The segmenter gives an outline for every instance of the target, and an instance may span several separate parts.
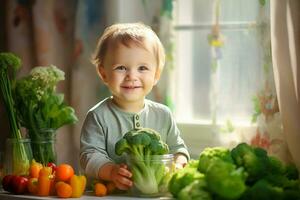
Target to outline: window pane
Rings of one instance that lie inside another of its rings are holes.
[[[211,31],[213,4],[216,1],[200,0],[178,0],[176,8],[177,9],[176,50],[175,62],[176,68],[176,75],[174,97],[176,108],[175,112],[178,121],[196,121],[200,120],[211,121],[214,114],[218,123],[223,123],[227,120],[242,121],[250,122],[253,109],[252,97],[254,96],[258,88],[262,88],[264,78],[263,65],[263,54],[259,40],[259,35],[255,26],[252,22],[256,21],[260,8],[259,1],[247,0],[221,0],[220,22],[221,26],[221,32],[225,39],[225,44],[221,49],[222,58],[219,60],[216,73],[212,73],[212,48],[209,44],[207,39]],[[232,25],[227,26],[228,23]]]
[[[213,20],[213,16],[212,14],[214,2],[213,0],[177,0],[176,3],[177,12],[176,15],[176,20],[179,25],[204,24],[210,24]],[[220,0],[220,22],[230,23],[239,22],[255,21],[258,15],[260,5],[258,0]]]
[[[223,32],[226,37],[226,43],[222,50],[223,54],[223,57],[220,61],[220,65],[218,71],[218,95],[217,99],[218,103],[218,116],[220,120],[226,120],[226,118],[230,116],[242,120],[251,121],[250,117],[253,111],[253,105],[251,101],[257,90],[263,86],[263,70],[260,56],[262,53],[260,49],[255,31],[238,30],[234,31],[227,30]]]
[[[176,81],[177,87],[175,100],[176,110],[178,120],[193,120],[195,117],[205,119],[210,118],[210,104],[209,95],[210,73],[210,61],[209,57],[210,51],[208,43],[206,38],[209,31],[195,31],[187,30],[178,32],[177,37],[176,51],[177,55],[175,56],[176,60]]]

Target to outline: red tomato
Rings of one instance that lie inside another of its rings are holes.
[[[5,191],[12,192],[12,180],[14,176],[15,175],[7,175],[3,177],[2,182],[2,186]]]
[[[51,162],[50,161],[47,165],[47,167],[51,167],[52,169],[52,173],[54,173],[56,171],[57,167],[55,163]]]
[[[27,191],[28,183],[28,178],[21,176],[14,176],[12,180],[12,187],[13,191],[11,191],[15,194],[22,194],[26,192]]]

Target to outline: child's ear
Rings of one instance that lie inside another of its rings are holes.
[[[154,79],[154,84],[155,86],[158,82],[160,78],[160,76],[161,74],[159,70],[156,70],[155,76]]]
[[[100,65],[98,65],[97,70],[98,74],[104,83],[106,83],[106,79],[107,77],[105,71],[104,66]]]

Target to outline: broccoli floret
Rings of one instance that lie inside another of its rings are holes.
[[[150,150],[152,155],[162,155],[168,153],[169,151],[168,145],[160,140],[159,141],[155,140],[153,140],[150,142],[149,149]]]
[[[284,174],[285,172],[285,167],[281,161],[276,157],[272,156],[269,156],[269,166],[268,173],[273,174]]]
[[[227,199],[236,199],[240,197],[242,195],[246,188],[245,181],[245,174],[243,168],[238,168],[237,170],[235,165],[229,162],[227,162],[217,157],[211,159],[211,163],[209,166],[205,175],[207,183],[209,190],[221,197]]]
[[[148,135],[143,132],[139,132],[138,130],[132,130],[128,132],[115,144],[115,153],[120,156],[121,155],[124,153],[127,153],[136,157],[136,159],[143,160],[144,160],[144,152],[146,148],[147,150],[150,143],[151,143],[151,139]]]
[[[131,151],[131,148],[128,143],[126,139],[122,138],[115,144],[115,151],[116,155],[118,155],[120,156],[124,153],[126,153]]]
[[[299,200],[300,198],[300,191],[299,189],[297,190],[285,190],[283,196],[283,200]]]
[[[144,133],[148,135],[152,140],[161,140],[160,134],[156,131],[152,129],[148,128],[141,128],[143,129],[138,129],[139,134],[140,133]]]
[[[295,164],[289,163],[291,164],[287,164],[285,167],[285,171],[284,173],[286,177],[290,179],[295,180],[299,179],[299,173],[297,167],[296,168]]]
[[[207,189],[207,185],[205,179],[200,179],[193,181],[193,182],[185,187],[181,190],[180,191],[178,195],[178,200],[200,200],[198,199],[205,200],[212,200],[212,196],[211,195]]]
[[[231,155],[235,163],[238,167],[244,167],[246,171],[248,174],[247,183],[251,185],[252,184],[256,181],[262,178],[268,173],[269,163],[269,159],[265,150],[261,148],[255,148],[245,143],[241,143],[231,150]]]
[[[283,198],[283,192],[282,188],[273,186],[268,182],[265,180],[259,180],[251,187],[245,192],[241,198],[241,200],[282,200]]]
[[[196,160],[193,159],[189,160],[190,161],[186,164],[185,168],[192,168],[197,169],[199,165],[199,160]]]
[[[218,157],[219,158],[227,162],[232,163],[233,163],[233,161],[231,157],[230,150],[226,148],[222,147],[214,147],[212,148],[205,148],[201,153],[199,159],[199,163],[198,170],[202,173],[206,173],[207,170],[211,162],[212,158]]]
[[[139,129],[135,129],[128,132],[115,144],[115,153],[120,156],[125,152],[128,156],[129,162],[129,166],[132,172],[133,176],[133,181],[135,186],[138,190],[144,194],[149,194],[149,195],[157,193],[160,191],[160,185],[168,179],[164,177],[171,173],[169,169],[165,166],[163,162],[159,161],[155,162],[154,163],[152,159],[154,155],[160,155],[167,154],[169,151],[168,145],[162,141],[159,133],[154,130],[147,128],[143,128]]]
[[[146,134],[142,133],[138,134],[136,134],[131,137],[127,139],[129,145],[132,149],[133,152],[135,156],[139,156],[140,159],[145,159],[143,158],[145,149],[149,147],[146,147],[152,142],[150,137]]]
[[[264,179],[268,181],[271,185],[278,187],[280,187],[284,189],[289,189],[296,190],[300,189],[300,186],[298,178],[297,180],[288,179],[286,176],[278,174],[268,174]]]
[[[203,180],[204,178],[204,174],[200,173],[197,169],[198,168],[194,168],[188,165],[186,167],[180,170],[179,170],[175,173],[173,175],[169,183],[169,192],[175,197],[177,197],[179,193],[182,189],[196,180]]]

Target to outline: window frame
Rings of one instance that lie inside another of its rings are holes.
[[[180,131],[181,131],[181,135],[185,142],[188,147],[189,151],[191,155],[191,158],[198,159],[199,154],[203,149],[207,147],[220,146],[227,146],[223,140],[229,135],[227,135],[220,133],[220,129],[225,125],[221,123],[214,124],[212,118],[207,120],[197,120],[187,121],[177,120],[177,125]],[[251,26],[252,28],[256,28],[260,25],[255,21],[242,21],[238,22],[220,22],[219,25],[221,30],[246,30]],[[180,31],[192,30],[193,31],[202,30],[206,30],[211,31],[213,23],[202,23],[188,24],[180,23],[180,24],[175,21],[174,26],[175,35]],[[237,125],[236,129],[243,129],[244,132],[252,132],[256,130],[256,125],[251,123],[244,122],[238,123],[233,124]],[[177,38],[175,36],[175,43],[177,42]],[[176,119],[176,113],[175,116]]]

